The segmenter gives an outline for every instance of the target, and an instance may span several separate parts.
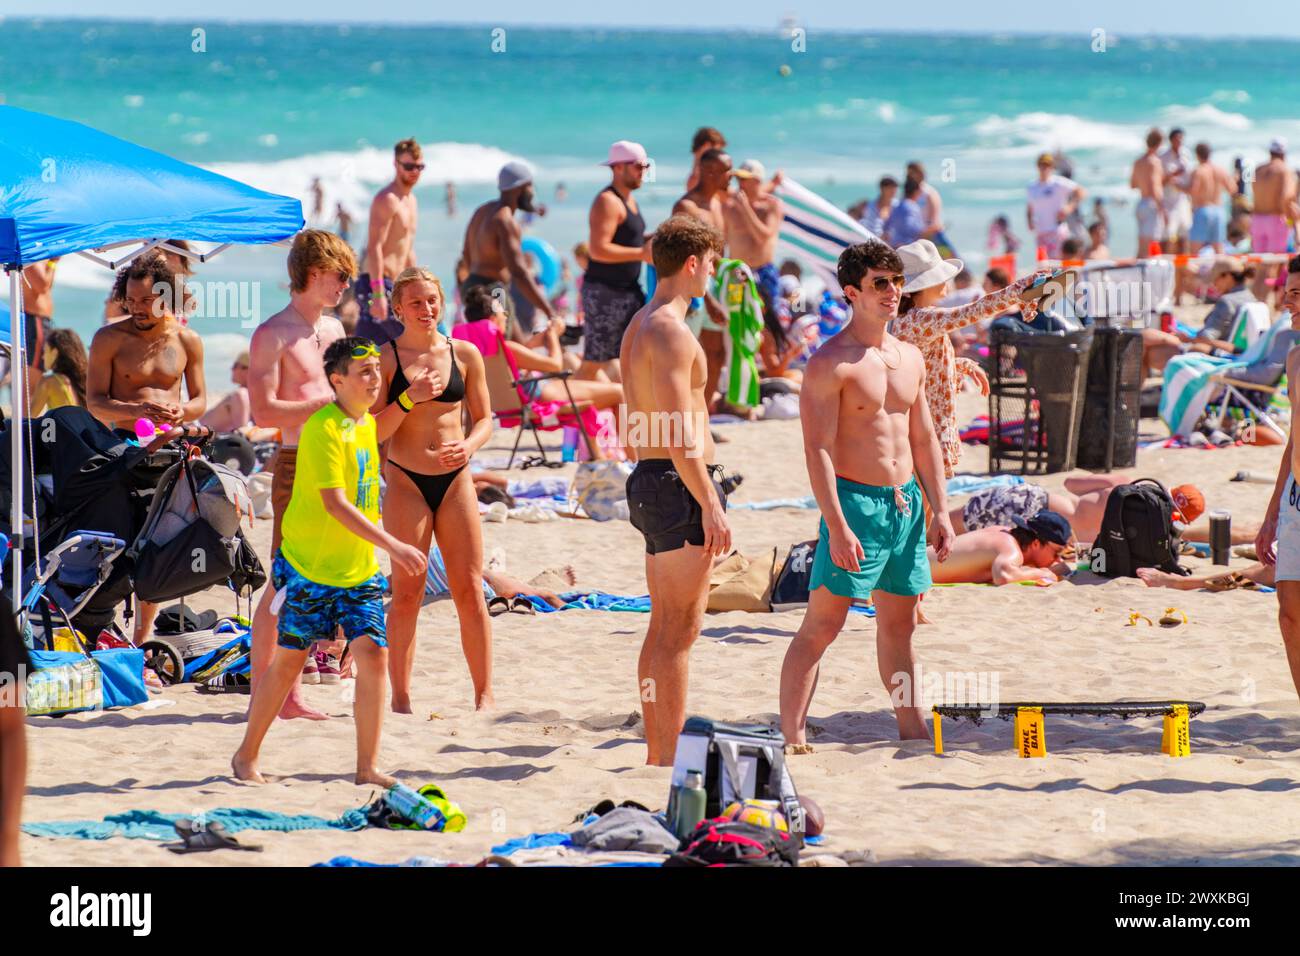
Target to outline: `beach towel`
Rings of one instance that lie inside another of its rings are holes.
[[[948,479],[946,487],[946,494],[951,496],[965,494],[971,494],[992,488],[1025,484],[1025,477],[1016,475],[1003,475],[991,476],[960,474]]]
[[[769,510],[781,508],[815,509],[817,504],[814,496],[810,495],[800,498],[785,498],[767,499],[754,502],[747,502],[733,503],[729,501],[727,507],[728,511],[747,510]]]
[[[650,611],[650,595],[632,596],[610,594],[598,591],[569,591],[559,595],[560,599],[565,602],[561,608],[554,608],[542,598],[535,596],[525,597],[535,609],[543,613],[572,610],[589,610],[646,613]]]
[[[713,293],[727,310],[729,317],[728,329],[730,350],[729,371],[726,399],[731,405],[753,407],[760,405],[761,398],[759,389],[760,375],[757,364],[757,356],[764,327],[761,299],[752,272],[745,263],[737,259],[724,259],[716,266]]]
[[[491,848],[491,854],[501,856],[508,856],[520,850],[560,846],[571,846],[572,842],[569,833],[550,832],[546,833],[533,833],[523,837],[509,840],[504,843]]]
[[[848,246],[878,237],[835,206],[789,177],[784,177],[774,191],[784,204],[784,214],[778,236],[778,257],[793,257],[809,264],[829,289],[838,290],[836,267],[839,255]]]
[[[130,839],[171,840],[176,838],[175,820],[192,819],[200,815],[168,813],[150,810],[131,810],[104,817],[102,821],[84,820],[23,823],[20,828],[27,834],[40,837],[103,840],[119,837]],[[220,808],[200,814],[207,822],[220,822],[231,834],[248,829],[282,832],[331,829],[353,831],[367,827],[365,811],[359,808],[346,811],[341,817],[331,820],[310,814],[292,815],[251,808]]]

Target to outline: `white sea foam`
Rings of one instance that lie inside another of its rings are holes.
[[[1241,113],[1226,112],[1208,102],[1194,106],[1172,105],[1160,111],[1160,117],[1163,123],[1189,127],[1194,126],[1203,128],[1207,126],[1241,132],[1252,128],[1252,121]]]
[[[322,152],[273,161],[221,163],[208,167],[216,172],[264,190],[300,199],[309,218],[312,210],[311,181],[319,177],[325,194],[324,219],[332,221],[336,202],[341,202],[356,217],[363,214],[376,188],[389,181],[393,175],[391,148],[366,147],[358,150]],[[448,181],[463,184],[493,183],[502,164],[518,157],[494,147],[471,143],[440,142],[423,145],[425,168],[421,181],[423,187],[440,189]],[[544,171],[534,165],[539,177]]]

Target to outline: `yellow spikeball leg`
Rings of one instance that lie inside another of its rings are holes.
[[[1016,750],[1020,757],[1045,757],[1047,752],[1046,748],[1044,718],[1040,707],[1022,707],[1017,710],[1014,729]]]

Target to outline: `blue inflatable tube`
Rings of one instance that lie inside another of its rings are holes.
[[[550,243],[536,236],[526,236],[521,243],[521,247],[524,253],[534,255],[538,260],[540,267],[539,281],[549,294],[554,293],[557,289],[561,274],[561,260],[557,251]]]

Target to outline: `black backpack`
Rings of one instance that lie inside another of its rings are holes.
[[[1191,572],[1178,563],[1178,537],[1173,525],[1174,502],[1164,486],[1152,479],[1140,479],[1132,483],[1118,486],[1110,492],[1098,538],[1093,542],[1092,571],[1104,577],[1136,577],[1136,568],[1149,567],[1186,576]]]

